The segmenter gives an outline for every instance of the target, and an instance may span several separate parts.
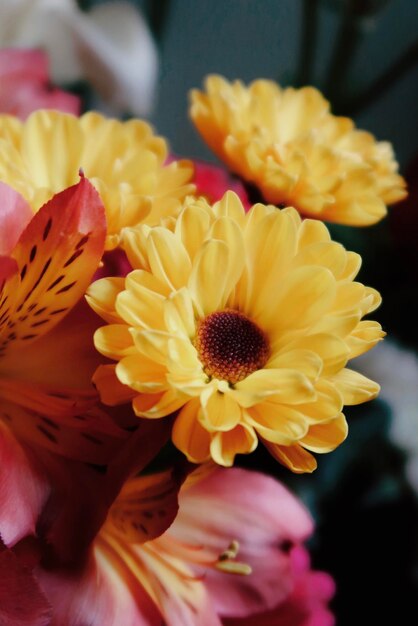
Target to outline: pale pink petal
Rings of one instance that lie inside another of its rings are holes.
[[[32,112],[40,108],[57,109],[69,113],[78,114],[80,110],[80,99],[74,95],[50,86],[49,81],[49,65],[47,55],[42,50],[2,49],[0,53],[0,79],[1,83],[0,98],[0,112],[12,114],[24,119]]]
[[[272,610],[256,614],[244,619],[226,619],[223,626],[334,626],[335,622],[334,616],[328,608],[328,604],[335,592],[335,583],[327,573],[310,570],[310,561],[308,552],[301,546],[296,546],[291,550],[290,559],[292,574],[292,590],[286,599]]]
[[[274,606],[288,595],[292,583],[287,544],[304,540],[312,532],[312,521],[304,507],[279,483],[272,478],[261,474],[240,469],[217,471],[180,494],[180,509],[178,517],[168,533],[178,540],[207,548],[219,555],[236,539],[241,546],[236,560],[249,564],[253,571],[249,576],[238,576],[224,573],[215,569],[207,570],[205,576],[206,585],[213,599],[213,605],[220,615],[244,616]]]
[[[10,77],[19,78],[41,82],[46,82],[48,79],[48,58],[44,51],[35,49],[4,48],[0,50],[0,77],[2,81]]]
[[[24,536],[34,533],[38,518],[49,494],[49,489],[44,477],[29,457],[25,449],[20,445],[6,425],[0,420],[0,533],[4,541],[8,546],[12,546]]]
[[[29,205],[19,193],[4,183],[0,181],[0,255],[9,255],[15,246],[21,234],[33,216],[33,213]]]

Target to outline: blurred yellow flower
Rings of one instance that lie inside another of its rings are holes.
[[[283,88],[270,80],[257,80],[247,87],[239,81],[230,83],[220,76],[212,75],[206,79],[206,92],[192,90],[190,111],[193,122],[207,144],[230,169],[256,188],[261,198],[276,205],[293,206],[302,214],[332,222],[361,226],[372,224],[382,219],[387,212],[386,206],[397,202],[406,196],[405,181],[397,172],[397,165],[389,142],[376,142],[371,134],[357,129],[349,118],[335,116],[330,113],[329,104],[315,87]]]
[[[362,259],[331,240],[323,222],[301,218],[294,208],[279,209],[257,203],[247,214],[233,191],[211,207],[205,200],[189,200],[177,220],[168,220],[165,226],[151,228],[145,225],[125,232],[125,248],[134,271],[125,278],[100,279],[88,289],[88,299],[93,309],[109,323],[95,333],[95,344],[100,353],[119,363],[99,367],[94,378],[104,403],[115,404],[132,400],[136,415],[155,419],[178,411],[173,430],[173,442],[193,463],[212,459],[223,466],[233,465],[235,454],[253,452],[260,438],[278,460],[296,472],[312,471],[317,464],[310,452],[330,452],[346,438],[347,426],[342,410],[344,404],[359,404],[377,396],[379,385],[346,367],[347,360],[367,351],[384,336],[379,323],[360,319],[380,305],[379,293],[354,281]]]
[[[165,166],[169,149],[164,139],[154,135],[150,126],[146,122],[136,119],[125,122],[106,118],[95,112],[89,112],[78,118],[72,115],[52,110],[42,110],[34,113],[24,123],[11,116],[0,116],[0,179],[21,193],[35,210],[56,193],[76,183],[80,167],[99,192],[105,206],[108,229],[106,248],[111,249],[118,245],[123,227],[136,225],[144,221],[149,224],[157,224],[163,216],[179,213],[182,199],[195,188],[190,182],[193,175],[193,165],[187,161],[175,161]]]

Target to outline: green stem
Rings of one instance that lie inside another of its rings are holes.
[[[379,77],[361,93],[353,97],[346,102],[346,114],[355,115],[378,99],[395,83],[401,78],[418,63],[418,41],[416,41]]]
[[[337,33],[336,40],[328,70],[326,76],[326,80],[324,88],[325,93],[332,103],[334,112],[339,108],[342,103],[342,96],[346,79],[353,57],[355,51],[360,40],[360,31],[358,25],[355,8],[356,0],[348,0],[344,11],[341,18],[340,26]]]
[[[169,14],[170,8],[170,0],[148,0],[146,6],[146,11],[149,25],[156,40],[160,42],[162,38]]]
[[[298,64],[296,72],[296,86],[302,86],[308,84],[312,81],[312,72],[314,65],[317,40],[318,10],[318,0],[303,0],[302,16],[301,41]]]

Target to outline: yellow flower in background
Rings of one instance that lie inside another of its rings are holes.
[[[154,225],[162,218],[180,212],[182,199],[195,189],[190,182],[193,175],[193,165],[187,161],[175,161],[165,166],[169,149],[164,139],[153,134],[151,127],[144,121],[134,119],[126,122],[106,118],[96,112],[89,112],[78,118],[72,115],[50,110],[42,110],[34,113],[24,123],[11,116],[0,116],[0,179],[21,193],[35,211],[56,193],[76,183],[80,167],[97,189],[105,206],[108,228],[106,247],[111,249],[119,245],[122,228],[144,222]]]
[[[88,289],[88,299],[93,309],[109,323],[95,333],[95,344],[100,353],[119,363],[101,366],[93,378],[105,403],[116,404],[132,400],[134,411],[140,417],[159,418],[178,411],[173,430],[173,442],[193,463],[212,459],[223,466],[233,465],[235,454],[253,452],[260,438],[279,461],[297,472],[312,471],[317,464],[310,452],[330,452],[346,438],[347,426],[342,410],[344,404],[359,404],[375,397],[380,386],[346,367],[347,360],[371,349],[384,335],[378,323],[361,319],[380,304],[379,293],[354,281],[362,259],[331,240],[326,226],[318,220],[302,220],[295,208],[278,209],[257,203],[247,214],[233,191],[211,207],[205,200],[189,200],[179,217],[166,226],[130,228],[124,236],[125,249],[134,270],[125,278],[100,279]]]
[[[284,89],[272,81],[256,80],[247,87],[239,81],[230,83],[220,76],[213,75],[207,78],[204,93],[194,89],[191,94],[191,117],[198,131],[209,146],[230,169],[256,188],[263,199],[276,205],[294,206],[301,214],[332,222],[360,226],[376,223],[387,214],[386,206],[399,201],[406,196],[405,181],[397,172],[397,166],[390,142],[377,142],[370,133],[356,129],[351,119],[332,115],[328,103],[317,89],[310,87]]]

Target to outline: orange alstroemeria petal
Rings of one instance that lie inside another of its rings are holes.
[[[0,323],[0,335],[3,340],[1,345],[3,349],[16,348],[23,343],[35,339],[55,326],[83,295],[99,263],[103,252],[106,230],[104,210],[101,200],[92,185],[83,176],[79,183],[54,196],[33,218],[21,236],[12,254],[18,265],[20,274],[20,283],[17,289],[12,280],[5,282],[0,297],[0,307],[5,301],[3,317]]]

